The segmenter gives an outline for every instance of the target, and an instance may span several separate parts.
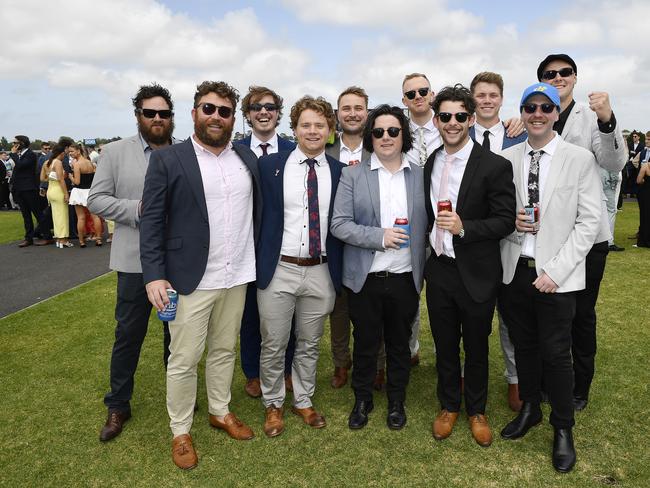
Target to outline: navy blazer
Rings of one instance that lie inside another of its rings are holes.
[[[295,149],[296,145],[295,143],[278,135],[278,152],[285,151],[289,151]],[[239,144],[244,145],[249,148],[251,143],[251,135],[249,135],[242,139],[233,142],[233,144]]]
[[[272,279],[280,258],[284,227],[284,198],[283,185],[284,169],[288,158],[292,151],[283,151],[271,155],[260,157],[259,162],[260,178],[264,203],[260,236],[256,259],[257,267],[257,288],[266,290]],[[327,262],[333,285],[337,293],[341,291],[343,243],[329,232],[336,193],[341,172],[345,165],[330,156],[326,155],[332,179],[326,244]]]
[[[510,137],[507,135],[507,131],[504,124],[504,135],[502,147],[502,150],[520,143],[527,139],[527,132],[525,131],[521,134],[515,137]],[[469,130],[469,134],[472,139],[476,142],[475,135],[475,127],[471,126]],[[482,144],[482,141],[478,141],[479,144]]]
[[[33,190],[38,191],[40,183],[40,174],[38,170],[37,157],[35,153],[31,149],[27,149],[23,154],[10,153],[10,158],[14,161],[15,165],[10,182],[12,186],[12,191],[29,191]]]
[[[152,152],[146,173],[142,201],[142,215],[140,219],[140,256],[145,284],[155,280],[166,279],[180,294],[187,295],[194,291],[203,277],[207,264],[210,240],[209,220],[202,178],[192,141],[188,140]],[[256,244],[259,234],[261,213],[263,208],[257,158],[249,148],[233,143],[233,149],[251,172],[253,183],[253,213]]]

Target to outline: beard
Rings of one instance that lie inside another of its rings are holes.
[[[364,130],[364,125],[362,125],[352,128],[346,127],[342,124],[342,131],[343,133],[356,136],[362,134]]]
[[[203,144],[213,147],[223,147],[227,144],[231,137],[233,129],[233,120],[230,123],[218,122],[217,123],[222,129],[222,134],[216,137],[209,133],[207,128],[209,119],[201,120],[197,118],[194,123],[194,130],[197,137]],[[213,125],[216,122],[212,122]]]
[[[175,126],[172,118],[168,121],[157,122],[150,125],[143,123],[138,118],[138,129],[144,140],[151,144],[160,145],[166,144],[170,141]],[[158,127],[162,128],[163,131],[153,130]]]

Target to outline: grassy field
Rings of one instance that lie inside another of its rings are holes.
[[[0,244],[21,240],[24,235],[24,230],[22,217],[20,211],[0,211]]]
[[[115,275],[109,275],[29,309],[0,320],[0,411],[4,414],[0,431],[0,486],[262,486],[277,487],[346,486],[535,487],[578,487],[619,486],[639,488],[650,486],[650,452],[648,448],[650,408],[648,353],[650,349],[650,322],[646,297],[650,279],[650,251],[632,248],[626,237],[634,233],[639,220],[635,203],[628,203],[619,217],[616,242],[629,248],[623,253],[611,253],[598,305],[599,321],[599,347],[596,376],[588,409],[576,415],[575,435],[578,459],[575,470],[567,475],[556,474],[550,463],[552,429],[546,422],[518,441],[501,441],[497,432],[513,417],[506,405],[506,388],[497,332],[491,335],[490,388],[487,414],[497,437],[491,448],[481,448],[472,440],[466,420],[461,417],[451,438],[438,443],[431,436],[431,423],[436,413],[434,357],[425,306],[422,310],[422,364],[413,370],[407,401],[408,424],[403,431],[390,431],[385,427],[386,402],[378,393],[368,427],[354,433],[347,428],[347,416],[354,400],[351,389],[332,390],[328,383],[332,368],[327,330],[322,341],[315,404],[327,416],[328,428],[313,431],[289,413],[285,434],[270,440],[262,433],[263,409],[259,401],[248,398],[243,391],[243,377],[237,365],[230,408],[255,430],[257,437],[249,442],[237,442],[208,426],[204,383],[199,386],[199,404],[192,432],[200,461],[196,470],[181,472],[171,461],[171,439],[165,405],[165,381],[162,363],[162,334],[160,322],[152,316],[138,371],[131,418],[120,438],[102,445],[98,440],[98,432],[106,417],[102,399],[108,385],[109,362],[114,330]]]

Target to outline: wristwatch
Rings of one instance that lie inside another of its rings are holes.
[[[461,227],[461,228],[458,235],[460,239],[464,238],[465,234],[464,228]]]

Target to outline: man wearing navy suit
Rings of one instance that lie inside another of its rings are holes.
[[[325,99],[306,96],[296,102],[291,111],[291,126],[299,143],[295,150],[282,152],[262,158],[259,165],[264,202],[260,239],[257,248],[257,280],[262,346],[260,362],[260,374],[263,402],[266,408],[264,430],[268,437],[278,436],[284,431],[283,408],[286,393],[283,378],[285,353],[291,329],[291,323],[295,313],[296,346],[292,369],[294,396],[293,412],[301,417],[305,423],[314,428],[326,427],[325,418],[313,408],[312,397],[314,393],[319,346],[326,317],[333,309],[336,294],[341,288],[342,243],[329,233],[332,208],[343,164],[326,154],[324,150],[329,135],[335,126],[334,110]]]
[[[233,143],[243,145],[250,148],[258,158],[281,151],[294,150],[295,143],[276,134],[276,129],[282,116],[283,100],[279,95],[269,88],[262,86],[250,86],[248,92],[242,100],[241,112],[252,131],[250,135]],[[248,285],[246,300],[240,332],[240,348],[241,366],[247,380],[244,390],[250,396],[258,399],[261,395],[259,367],[261,340],[257,299],[257,288],[254,282]],[[295,344],[295,337],[292,332],[285,359],[285,381],[287,389],[292,389],[291,376],[291,366]]]
[[[173,288],[179,293],[175,320],[169,322],[171,339],[167,378],[167,405],[173,437],[172,452],[174,463],[182,469],[194,468],[198,462],[189,432],[192,425],[197,385],[197,367],[206,345],[208,350],[205,371],[210,424],[238,440],[252,439],[254,432],[229,411],[230,391],[235,361],[235,351],[248,283],[255,280],[255,239],[259,225],[261,195],[256,156],[250,149],[230,142],[238,96],[236,90],[223,82],[206,81],[197,87],[192,113],[195,134],[183,143],[165,148],[152,154],[144,185],[140,248],[143,273],[149,300],[160,312],[169,301],[166,290]]]

